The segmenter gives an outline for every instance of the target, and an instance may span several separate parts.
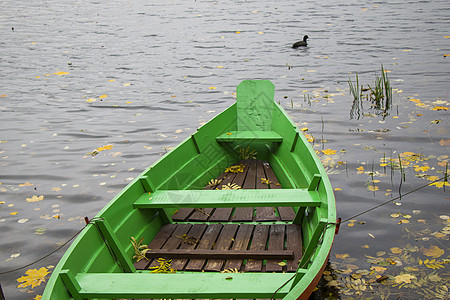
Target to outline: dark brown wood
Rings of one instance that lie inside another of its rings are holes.
[[[252,250],[245,250],[247,249],[253,233],[254,225],[252,224],[243,224],[240,225],[233,244],[232,250],[237,251],[254,251]],[[243,263],[243,259],[230,259],[225,263],[224,270],[229,269],[236,270],[234,269],[240,270]],[[252,257],[245,257],[248,258],[254,258]]]
[[[206,224],[194,224],[191,228],[187,234],[187,240],[183,240],[183,241],[178,249],[182,251],[191,250],[192,248],[192,250],[196,248],[199,241],[206,229],[208,225]],[[189,259],[173,259],[172,263],[171,265],[173,269],[181,271],[187,263]]]
[[[204,269],[207,271],[217,271],[222,268],[215,268],[211,265],[217,260],[222,260],[228,259],[232,261],[237,260],[250,259],[263,259],[286,260],[292,260],[294,257],[294,250],[209,250],[187,249],[173,249],[171,250],[161,249],[146,251],[146,257],[151,258],[177,258],[177,260],[186,259],[209,259],[207,265]],[[174,263],[172,261],[172,268]]]
[[[286,230],[286,249],[294,251],[294,259],[287,262],[287,271],[290,272],[296,271],[299,263],[302,257],[302,244],[301,225],[293,224],[288,224]]]
[[[208,250],[212,249],[215,242],[223,226],[222,224],[210,224],[207,228],[200,241],[196,249],[203,250]],[[186,271],[201,271],[203,266],[205,263],[205,259],[191,259],[188,263],[185,268]]]
[[[295,217],[295,213],[292,207],[278,207],[278,212],[281,220],[284,221],[293,221],[294,217]]]
[[[282,188],[278,181],[277,177],[276,176],[268,162],[263,162],[263,167],[266,174],[266,177],[269,181],[270,182],[269,187],[271,189],[280,189]]]
[[[209,221],[214,222],[224,222],[229,221],[233,208],[216,208],[211,215]],[[236,176],[236,174],[232,173],[226,173],[225,172],[226,176],[218,187],[218,189],[222,189],[222,186],[233,182],[233,181]],[[236,165],[240,164],[238,163],[239,164],[234,164]]]
[[[194,209],[194,212],[189,218],[190,221],[206,221],[211,217],[212,213],[214,210],[214,208],[196,208],[198,209]]]
[[[185,221],[194,211],[194,209],[192,208],[180,208],[176,213],[172,215],[172,220],[177,221]]]
[[[245,180],[242,185],[242,189],[255,189],[256,171],[256,160],[251,159],[253,160],[248,160],[248,172],[246,173]],[[253,220],[253,208],[251,207],[237,207],[234,211],[232,218],[232,221],[240,222],[251,221]]]
[[[165,224],[160,230],[153,239],[148,245],[149,250],[150,249],[159,249],[163,247],[163,246],[176,228],[178,226],[175,224]],[[153,261],[151,258],[150,260],[148,260],[146,264],[141,260],[139,263],[138,267],[143,269],[147,269],[148,267]]]
[[[269,239],[268,246],[268,250],[274,251],[275,250],[283,250],[284,246],[285,234],[285,229],[286,225],[282,224],[274,224],[270,226]],[[266,269],[267,272],[280,272],[283,270],[283,266],[278,263],[284,262],[278,258],[274,260],[267,260]]]
[[[250,250],[265,250],[266,248],[266,244],[269,230],[269,226],[265,225],[256,225],[254,230],[253,237],[251,243]],[[263,262],[262,260],[254,259],[248,259],[245,267],[245,271],[250,272],[260,272],[262,269]]]
[[[239,226],[238,224],[226,224],[224,226],[215,246],[214,245],[214,250],[228,250],[231,246],[234,240],[235,235],[237,230]],[[206,271],[221,271],[222,267],[224,263],[223,256],[222,259],[210,259],[207,263],[204,269]]]
[[[161,249],[164,250],[170,250],[177,249],[182,242],[183,240],[179,237],[181,237],[188,232],[192,225],[190,224],[178,224],[176,228],[172,233],[170,237],[169,237],[164,245]],[[154,267],[158,265],[158,263],[156,259],[154,259],[150,264],[148,268]],[[154,249],[157,250],[159,249]]]
[[[257,207],[256,210],[256,221],[276,221],[277,217],[273,207]],[[269,184],[265,181],[266,177],[263,164],[261,160],[257,160],[256,163],[256,189],[267,189],[269,188]]]

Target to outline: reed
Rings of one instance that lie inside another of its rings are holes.
[[[361,90],[360,88],[358,75],[356,72],[356,84],[353,84],[352,80],[349,77],[348,81],[350,92],[353,96],[355,101],[359,101],[361,98]]]

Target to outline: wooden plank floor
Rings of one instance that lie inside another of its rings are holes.
[[[223,252],[219,258],[210,259],[198,258],[173,258],[170,267],[178,271],[222,271],[257,272],[294,272],[302,255],[301,232],[301,226],[294,224],[244,224],[230,223],[226,224],[214,223],[208,225],[195,223],[189,224],[167,224],[163,226],[157,235],[151,242],[148,247],[153,250],[163,249],[167,250],[184,249],[214,250]],[[227,258],[227,250],[267,251],[274,250],[292,250],[294,254],[293,259],[284,260],[280,259],[245,259]],[[144,270],[159,264],[156,259],[147,259],[134,264],[137,269]],[[171,259],[171,257],[161,254],[162,258]]]
[[[172,217],[173,221],[180,222],[253,222],[292,221],[295,215],[294,210],[290,207],[260,207],[256,208],[248,207],[242,207],[238,208],[205,208],[201,209],[185,208],[179,209]],[[213,184],[205,187],[204,189],[225,189],[236,185],[244,189],[280,189],[282,188],[268,162],[259,160],[251,159],[241,161],[229,168],[216,178],[217,184]],[[232,172],[233,170],[238,173]]]

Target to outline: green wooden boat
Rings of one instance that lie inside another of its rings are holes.
[[[285,112],[274,100],[274,85],[268,80],[250,80],[241,82],[237,89],[237,102],[204,125],[187,139],[143,172],[122,191],[94,218],[89,222],[64,255],[54,270],[43,294],[43,299],[247,299],[307,299],[317,284],[326,265],[335,234],[336,214],[334,195],[328,177],[313,149]]]

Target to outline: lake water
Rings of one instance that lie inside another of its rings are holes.
[[[242,79],[271,79],[276,87],[276,98],[298,125],[315,139],[313,143],[329,173],[336,195],[338,215],[345,219],[444,176],[450,143],[448,120],[450,67],[450,1],[284,1],[280,3],[269,1],[14,1],[0,1],[0,227],[0,273],[20,267],[52,251],[81,228],[84,216],[93,217],[109,200],[146,167],[191,134],[202,124],[233,103],[235,88]],[[351,299],[415,299],[419,298],[446,299],[449,276],[446,272],[449,226],[449,189],[437,183],[344,223],[335,241],[320,297]],[[364,100],[362,109],[352,111],[353,100],[347,81],[358,73],[360,85],[373,85],[376,75],[381,75],[381,63],[387,71],[393,91],[393,106],[383,115]],[[17,288],[17,280],[29,269],[55,266],[64,252],[60,251],[32,266],[0,277],[6,299],[34,299],[43,292],[45,282],[36,287]],[[292,49],[291,44],[305,35],[309,35],[308,48]],[[93,157],[87,153],[107,145],[113,145]]]

